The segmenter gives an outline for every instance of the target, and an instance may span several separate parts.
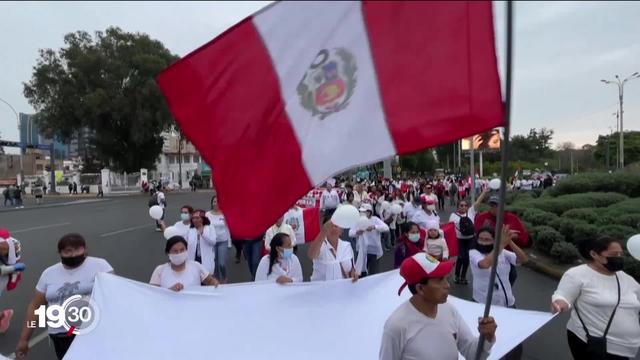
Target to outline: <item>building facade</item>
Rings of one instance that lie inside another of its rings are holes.
[[[182,180],[182,189],[188,189],[190,180],[195,176],[200,178],[204,172],[209,168],[203,161],[199,153],[192,144],[185,139],[181,141],[178,133],[166,132],[162,134],[164,141],[162,152],[156,164],[156,172],[151,172],[149,180],[161,180],[165,183],[174,188],[178,188],[180,177]]]

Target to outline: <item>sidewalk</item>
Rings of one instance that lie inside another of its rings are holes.
[[[44,196],[41,204],[37,204],[35,197],[29,194],[23,196],[22,200],[23,204],[23,208],[19,208],[10,205],[4,206],[4,198],[0,204],[0,212],[39,209],[78,204],[95,202],[108,201],[115,197],[127,196],[144,195],[141,193],[125,193],[111,194],[102,198],[96,197],[96,194],[82,194],[70,195],[67,193],[60,193],[53,195],[48,194]]]

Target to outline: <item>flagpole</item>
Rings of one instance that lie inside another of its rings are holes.
[[[493,253],[493,259],[484,312],[484,317],[488,317],[490,313],[499,255],[501,246],[502,236],[502,228],[504,221],[506,178],[509,156],[510,119],[511,105],[512,79],[513,21],[513,1],[507,0],[506,23],[506,73],[504,119],[504,138],[502,142],[501,157],[502,157],[501,166],[500,199],[497,217],[495,233],[495,241]],[[480,336],[476,353],[475,359],[479,360],[481,356],[485,340],[483,336]]]

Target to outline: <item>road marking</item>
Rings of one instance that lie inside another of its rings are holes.
[[[108,233],[103,234],[99,235],[102,237],[106,237],[119,234],[126,232],[137,230],[148,227],[153,226],[150,224],[144,224],[146,225],[142,225],[129,228],[116,231]]]
[[[11,234],[25,232],[36,230],[58,227],[70,225],[72,223],[67,222],[65,223],[61,223],[48,225],[35,227],[17,230],[11,230],[10,232]]]
[[[29,347],[30,349],[34,347],[35,345],[48,337],[48,333],[47,329],[36,336],[32,338],[29,342]],[[8,356],[9,359],[15,359],[15,352]]]

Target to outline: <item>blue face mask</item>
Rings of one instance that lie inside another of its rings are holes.
[[[284,259],[288,259],[292,257],[293,253],[293,248],[288,249],[286,248],[284,249],[283,250],[283,257]]]
[[[182,221],[186,221],[190,220],[190,214],[182,213],[181,213],[180,217]]]
[[[416,243],[418,242],[420,238],[420,234],[419,233],[415,234],[416,233],[412,234],[408,234],[408,238],[411,242]]]

